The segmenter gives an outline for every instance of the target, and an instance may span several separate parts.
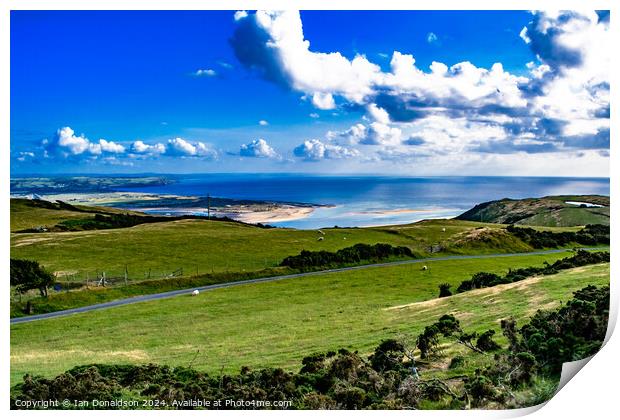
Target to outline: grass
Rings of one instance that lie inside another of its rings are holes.
[[[183,267],[185,275],[216,272],[237,271],[251,271],[277,266],[286,256],[298,254],[303,249],[312,251],[321,250],[334,251],[358,243],[376,244],[380,242],[408,246],[418,255],[427,254],[427,248],[430,244],[442,242],[448,243],[455,235],[484,225],[479,223],[444,220],[425,221],[411,225],[370,228],[359,228],[323,229],[324,235],[312,230],[276,229],[265,229],[236,223],[208,221],[184,220],[140,225],[129,228],[89,231],[22,234],[12,233],[11,238],[11,258],[35,259],[51,271],[60,272],[60,276],[71,275],[82,281],[88,273],[91,279],[95,277],[95,273],[105,271],[108,276],[123,276],[126,265],[131,279],[144,279],[149,270],[154,277]],[[528,246],[513,237],[514,243],[501,243],[501,249],[507,252],[532,250]],[[472,253],[497,252],[498,248],[481,243]],[[466,248],[458,252],[463,253],[471,251]],[[323,236],[324,240],[318,242],[318,236]],[[496,225],[489,229],[502,228]]]
[[[527,256],[434,262],[427,271],[421,271],[421,264],[360,270],[278,282],[239,286],[207,292],[196,297],[184,296],[11,326],[11,384],[17,383],[26,372],[48,376],[55,375],[75,365],[91,363],[154,363],[186,366],[193,360],[193,367],[210,372],[234,372],[244,365],[254,367],[277,366],[293,369],[299,368],[302,357],[311,353],[344,347],[369,353],[382,339],[404,334],[412,337],[445,312],[455,313],[465,328],[480,331],[493,327],[497,329],[499,319],[513,315],[522,320],[537,309],[557,305],[571,297],[571,292],[588,284],[605,285],[609,283],[609,264],[588,266],[537,279],[468,292],[444,299],[436,299],[439,283],[447,282],[454,286],[478,271],[505,273],[507,269],[534,265],[566,256],[566,253],[549,256]]]
[[[528,218],[519,221],[518,225],[532,225],[557,227],[570,226],[582,226],[588,224],[603,224],[608,225],[610,218],[610,207],[600,208],[590,208],[569,207],[545,213],[538,214]]]
[[[30,200],[15,199],[11,199],[10,212],[10,226],[11,232],[25,229],[34,228],[41,226],[53,226],[63,221],[79,218],[85,218],[85,214],[81,212],[66,210],[55,210],[39,207],[33,207],[29,205]],[[92,218],[91,214],[89,217]]]
[[[520,225],[527,225],[557,227],[578,226],[589,224],[602,224],[609,225],[609,211],[610,201],[608,196],[588,195],[581,196],[551,196],[539,198],[529,198],[517,200],[507,199],[496,200],[480,204],[459,216],[458,219],[500,223],[512,223]],[[595,208],[585,208],[565,203],[569,201],[573,201],[597,204],[605,207]]]
[[[118,213],[143,214],[138,212],[105,207],[73,205],[73,207],[83,211],[77,211],[65,209],[52,209],[41,206],[37,206],[36,201],[25,199],[15,199],[13,197],[10,201],[10,228],[11,232],[41,227],[51,227],[64,222],[69,222],[92,220],[97,212],[104,212],[109,214]]]

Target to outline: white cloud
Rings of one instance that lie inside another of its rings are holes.
[[[432,32],[429,32],[426,37],[426,39],[427,43],[431,44],[436,43],[438,42],[438,38],[436,34]]]
[[[199,77],[204,76],[209,77],[213,77],[217,75],[217,73],[215,70],[211,69],[200,69],[196,71],[195,70],[194,75]]]
[[[265,126],[269,125],[268,121],[265,120],[261,120],[258,122],[260,126]]]
[[[379,145],[391,145],[400,144],[402,137],[402,130],[397,127],[393,127],[387,124],[376,121],[371,123],[367,126],[363,124],[359,123],[352,126],[347,130],[340,132],[331,131],[327,133],[327,138],[333,140],[344,142],[348,144]]]
[[[181,138],[175,138],[173,139],[169,139],[167,144],[166,153],[170,155],[181,156],[192,156],[196,155],[197,151],[196,146],[189,142]]]
[[[169,139],[166,146],[165,153],[170,156],[189,157],[201,157],[215,159],[218,155],[216,150],[215,150],[209,145],[202,142],[191,142],[178,137],[173,139]]]
[[[138,141],[133,142],[130,149],[132,153],[136,154],[145,155],[158,155],[162,154],[166,152],[166,147],[163,143],[158,143],[151,145],[147,144],[140,140],[136,140]]]
[[[322,110],[326,110],[333,109],[336,107],[334,99],[331,93],[318,92],[313,94],[312,98],[312,102],[315,107]]]
[[[312,139],[305,141],[294,149],[295,156],[304,158],[304,160],[313,161],[317,161],[325,159],[337,159],[360,156],[359,151],[352,149],[336,145],[324,143],[317,139]]]
[[[241,10],[240,11],[236,11],[234,14],[234,20],[237,21],[238,21],[247,17],[248,15],[247,11]]]
[[[478,68],[467,62],[459,63],[451,67],[441,63],[433,63],[430,74],[417,69],[413,56],[395,51],[392,56],[390,73],[383,73],[379,67],[360,54],[350,61],[338,52],[326,53],[310,51],[310,42],[304,39],[302,23],[298,12],[260,12],[242,18],[243,25],[252,25],[257,30],[253,32],[238,31],[233,38],[233,45],[240,61],[249,67],[262,69],[265,77],[288,84],[294,89],[299,90],[310,96],[314,105],[320,109],[333,109],[335,105],[335,95],[342,96],[348,101],[358,104],[365,104],[380,91],[390,95],[406,95],[415,96],[427,101],[443,102],[445,106],[459,99],[475,102],[469,105],[475,107],[490,103],[511,106],[524,106],[517,84],[526,80],[503,71],[501,64],[497,63],[489,70]],[[256,31],[262,32],[268,40],[249,38],[248,33],[255,37]]]
[[[240,156],[250,157],[267,158],[278,158],[279,156],[277,152],[263,139],[257,139],[259,140],[254,140],[249,143],[241,145],[239,152]]]
[[[122,144],[116,143],[112,141],[107,141],[104,139],[100,139],[99,142],[100,147],[103,152],[114,153],[121,154],[125,152],[125,148]]]
[[[58,130],[53,143],[64,153],[70,155],[76,155],[89,152],[98,155],[97,146],[90,143],[90,142],[84,135],[76,136],[74,130],[69,127],[63,127]]]
[[[338,52],[330,53],[317,53],[310,51],[310,43],[304,39],[300,14],[295,11],[259,11],[255,14],[239,16],[237,23],[241,29],[233,35],[232,44],[239,60],[246,66],[259,69],[268,79],[287,83],[295,89],[306,93],[311,97],[314,105],[321,109],[332,109],[335,105],[333,94],[341,95],[351,102],[361,103],[365,97],[373,92],[372,85],[380,74],[380,67],[367,60],[364,56],[359,55],[350,61]],[[255,37],[257,31],[264,33],[267,38],[266,42]]]
[[[44,156],[46,157],[59,156],[63,157],[84,156],[93,158],[103,153],[112,154],[121,154],[125,152],[124,147],[117,143],[100,139],[99,142],[91,142],[84,134],[76,135],[73,129],[69,126],[58,129],[52,140],[43,140]]]
[[[23,152],[19,152],[18,155],[17,160],[20,162],[24,162],[28,160],[34,159],[35,155],[33,152],[31,152],[25,151],[27,152],[21,151]]]
[[[308,115],[312,118],[316,119],[320,117],[321,116],[317,113],[313,113],[315,112],[311,113]]]
[[[609,79],[611,42],[608,22],[601,21],[597,13],[593,12],[548,12],[535,14],[531,23],[521,31],[521,37],[528,43],[540,62],[538,66],[530,64],[532,79],[538,81],[540,92],[530,100],[535,112],[547,118],[565,121],[564,135],[592,134],[602,127],[609,127]]]
[[[465,61],[451,65],[433,61],[427,70],[419,68],[413,55],[396,51],[392,53],[389,71],[384,71],[360,53],[350,60],[338,52],[316,52],[304,37],[302,21],[298,12],[259,12],[239,18],[232,42],[237,57],[243,65],[259,72],[263,77],[302,93],[317,109],[334,109],[340,104],[366,109],[365,124],[357,124],[342,132],[328,132],[326,138],[345,145],[355,144],[396,148],[394,155],[400,155],[399,147],[408,145],[431,150],[431,154],[460,153],[483,144],[497,146],[497,154],[513,153],[545,153],[550,150],[609,149],[609,20],[594,12],[535,12],[531,22],[520,34],[537,58],[525,67],[530,72],[523,75],[509,72],[499,62],[486,69]],[[432,43],[439,42],[437,35],[429,31],[426,39]],[[313,143],[307,150],[321,150],[321,145]],[[533,143],[534,138],[541,139],[539,143]]]
[[[378,107],[373,103],[372,103],[368,105],[367,110],[370,116],[376,121],[383,124],[389,124],[390,120],[389,115],[385,109]]]

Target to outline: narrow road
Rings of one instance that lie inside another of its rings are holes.
[[[176,290],[154,294],[137,296],[88,306],[48,313],[15,318],[11,318],[10,323],[14,324],[34,321],[81,313],[135,303],[150,301],[190,294],[194,290],[205,291],[249,284],[268,282],[342,272],[371,268],[395,266],[418,263],[438,261],[460,260],[525,256],[554,254],[569,251],[571,249],[559,249],[555,250],[538,251],[525,253],[511,253],[476,255],[460,255],[430,258],[416,259],[371,264],[309,272],[244,280],[210,285],[187,289]],[[587,250],[594,250],[597,248],[584,248]]]

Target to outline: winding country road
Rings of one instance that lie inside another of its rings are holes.
[[[15,318],[10,319],[11,324],[21,323],[53,318],[108,308],[140,302],[144,302],[179,296],[189,294],[194,290],[205,291],[236,286],[314,276],[332,273],[360,270],[370,268],[394,266],[426,262],[441,261],[475,259],[494,258],[537,255],[555,254],[570,251],[570,249],[558,249],[556,250],[551,250],[522,253],[511,253],[476,255],[460,255],[430,258],[415,259],[363,265],[310,272],[251,279],[203,286],[188,289],[176,290],[154,294],[137,296],[103,303],[55,312],[34,315]],[[584,248],[587,250],[594,250],[598,248]]]

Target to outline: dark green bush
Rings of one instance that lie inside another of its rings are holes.
[[[391,257],[416,257],[408,247],[400,246],[395,247],[391,245],[381,243],[373,245],[363,244],[360,243],[334,252],[324,251],[309,251],[303,250],[299,255],[286,257],[279,265],[299,269],[305,269],[338,265],[353,263],[358,263],[362,261],[379,261],[387,259]]]

